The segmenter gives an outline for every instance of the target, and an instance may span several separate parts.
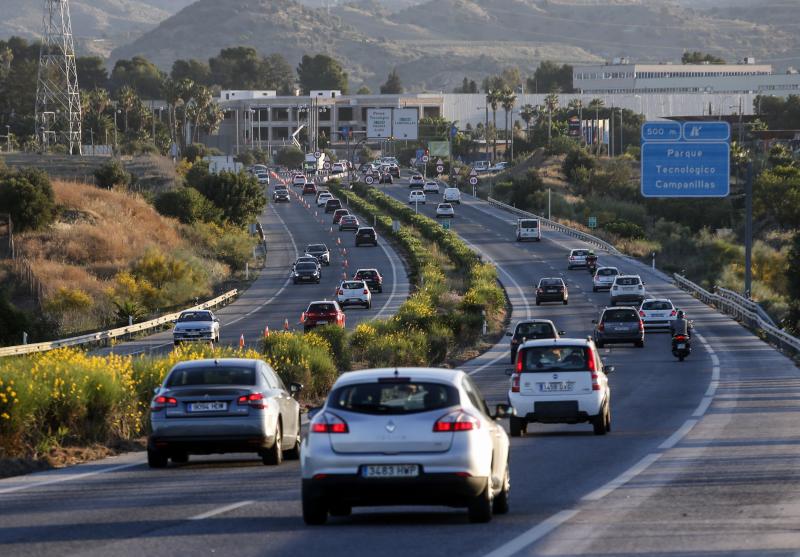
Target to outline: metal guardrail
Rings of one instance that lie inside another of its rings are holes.
[[[717,289],[718,292],[710,292],[677,273],[672,276],[678,286],[694,295],[703,302],[734,318],[750,329],[762,332],[769,342],[776,346],[782,351],[789,351],[796,355],[800,354],[800,338],[795,337],[775,326],[771,319],[767,320],[762,317],[763,310],[753,300],[748,300],[732,291],[724,289]]]
[[[750,329],[763,334],[773,344],[782,351],[800,355],[800,338],[795,337],[779,328],[772,319],[758,303],[730,290],[716,287],[715,292],[710,292],[682,276],[676,273],[673,277],[676,284],[681,288],[691,293],[701,301],[725,314],[729,315]],[[541,216],[521,210],[493,199],[489,197],[488,202],[493,205],[509,212],[520,216],[539,219],[542,223],[550,228],[569,235],[600,248],[614,255],[624,255],[611,244],[596,237],[571,228]]]
[[[601,249],[613,255],[624,255],[611,244],[597,237],[566,226],[546,218],[514,207],[489,197],[487,200],[490,204],[522,217],[533,218],[537,219],[543,224],[552,229],[571,236]]]
[[[147,331],[177,320],[181,312],[175,312],[149,321],[109,330],[54,341],[0,348],[0,357],[48,351],[54,349],[85,344],[106,342],[112,339],[139,332]],[[220,306],[238,295],[238,289],[233,289],[220,296],[198,305],[188,308],[182,311],[207,309]]]

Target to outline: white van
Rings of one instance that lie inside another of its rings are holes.
[[[531,218],[517,218],[516,239],[518,242],[526,240],[530,240],[541,241],[541,228],[539,219]]]
[[[488,172],[491,166],[491,162],[487,160],[481,160],[475,161],[472,165],[472,167],[477,173]]]
[[[461,191],[457,188],[449,187],[444,190],[443,201],[446,202],[456,203],[460,205],[461,197]]]

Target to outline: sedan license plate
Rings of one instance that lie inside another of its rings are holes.
[[[212,412],[227,411],[227,403],[219,401],[212,401],[210,402],[197,402],[189,404],[189,408],[188,408],[190,412]]]
[[[315,322],[319,325],[323,325],[328,324],[328,321],[326,320],[317,320],[317,322]]]
[[[572,391],[574,384],[573,382],[548,382],[546,383],[538,383],[541,392],[568,391]]]
[[[366,478],[402,478],[417,477],[419,474],[419,466],[415,464],[396,464],[392,465],[367,465],[362,468],[362,475]]]

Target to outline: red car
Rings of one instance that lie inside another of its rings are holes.
[[[337,209],[334,213],[332,223],[335,224],[339,224],[341,217],[349,214],[349,210],[345,209]]]
[[[333,324],[344,329],[346,316],[337,301],[315,301],[310,303],[308,307],[301,317],[303,325],[304,333],[317,326]]]
[[[312,182],[306,182],[303,187],[302,191],[302,195],[312,194],[316,194],[317,190],[316,185]]]

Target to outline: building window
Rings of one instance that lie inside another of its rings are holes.
[[[273,121],[289,121],[289,108],[273,108],[272,113]]]
[[[332,109],[330,108],[326,108],[328,109],[322,109],[319,113],[319,120],[322,121],[330,121],[331,119],[331,115]]]
[[[436,118],[440,116],[440,109],[437,105],[433,107],[423,107],[423,118]]]
[[[288,139],[289,135],[289,128],[285,127],[276,127],[272,128],[273,140]]]
[[[338,110],[338,121],[352,121],[354,118],[354,111],[352,107],[339,107]]]

